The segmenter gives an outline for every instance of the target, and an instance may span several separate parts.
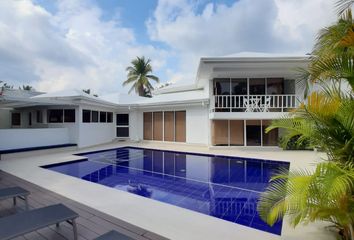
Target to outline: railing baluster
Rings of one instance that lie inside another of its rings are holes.
[[[242,109],[245,111],[246,104],[253,104],[253,106],[249,106],[251,110],[256,111],[263,111],[263,105],[265,109],[266,108],[278,109],[282,112],[286,111],[286,110],[298,107],[299,103],[301,102],[297,95],[291,94],[283,94],[281,95],[278,94],[274,95],[214,95],[211,99],[210,106],[212,107],[211,111],[215,111],[216,108],[223,109],[227,109],[231,112]]]

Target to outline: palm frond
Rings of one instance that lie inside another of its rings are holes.
[[[150,94],[150,92],[153,88],[150,82],[149,83],[149,79],[159,82],[159,78],[149,73],[153,72],[152,71],[151,60],[147,58],[146,60],[144,56],[142,57],[137,57],[131,61],[131,66],[126,67],[127,74],[127,78],[128,79],[123,82],[123,86],[127,85],[128,84],[134,83],[132,87],[129,92],[131,92],[135,88],[135,92],[142,96],[145,96]]]

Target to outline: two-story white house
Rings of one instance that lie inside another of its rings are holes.
[[[83,93],[80,89],[49,93],[24,93],[17,90],[5,89],[0,93],[0,151],[15,151],[21,149],[33,149],[60,146],[77,146],[81,148],[111,142],[117,139],[136,141],[154,141],[173,142],[211,146],[277,146],[281,133],[275,130],[265,135],[264,130],[272,120],[283,116],[292,109],[296,108],[303,99],[301,90],[296,83],[299,68],[306,68],[309,60],[309,56],[295,56],[248,53],[243,53],[222,57],[202,57],[200,61],[195,81],[188,85],[172,85],[155,91],[152,99],[119,93],[96,97]]]

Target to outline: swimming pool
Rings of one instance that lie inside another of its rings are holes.
[[[88,158],[85,160],[80,160],[64,163],[42,166],[44,168],[131,193],[195,211],[225,220],[271,233],[280,235],[282,226],[281,220],[271,227],[259,218],[257,211],[257,203],[260,193],[264,191],[268,184],[270,178],[277,170],[289,168],[289,163],[284,162],[202,154],[157,150],[133,147],[124,147],[115,149],[77,154]]]

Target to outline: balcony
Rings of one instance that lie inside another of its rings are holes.
[[[257,113],[266,112],[289,112],[290,110],[298,107],[301,101],[299,100],[301,99],[299,95],[291,94],[283,94],[279,95],[216,95],[212,96],[211,101],[211,112],[259,112]]]

